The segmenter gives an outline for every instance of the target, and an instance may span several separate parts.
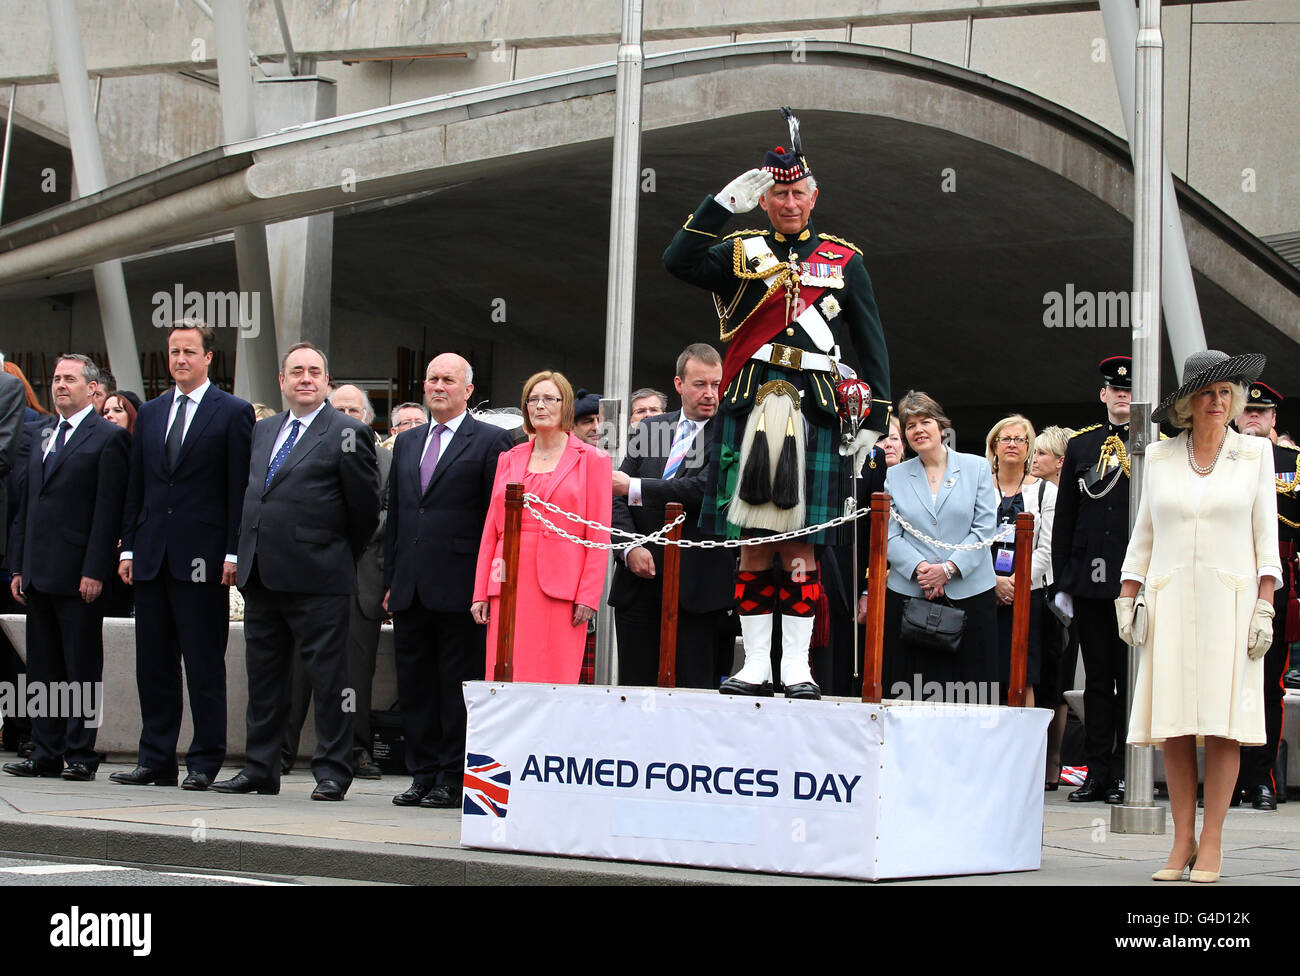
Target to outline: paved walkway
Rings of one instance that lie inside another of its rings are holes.
[[[119,786],[108,781],[108,773],[129,767],[104,764],[91,784],[0,775],[0,851],[221,870],[419,884],[844,884],[848,882],[473,850],[459,847],[459,811],[394,807],[390,798],[409,784],[406,778],[356,782],[343,803],[311,802],[311,774],[300,771],[284,778],[280,796],[233,796],[168,788]],[[1163,864],[1172,835],[1138,836],[1109,833],[1109,808],[1102,804],[1069,804],[1065,788],[1046,797],[1042,868],[1037,872],[893,882],[889,884],[968,885],[1150,885],[1149,874]],[[1247,808],[1230,810],[1225,828],[1224,885],[1300,884],[1300,801],[1293,801],[1268,814]]]

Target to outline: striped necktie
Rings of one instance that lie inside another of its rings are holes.
[[[665,467],[663,476],[665,480],[672,478],[682,463],[691,445],[695,429],[695,423],[688,419],[683,419],[679,424]]]

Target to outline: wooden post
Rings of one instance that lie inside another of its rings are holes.
[[[676,647],[679,605],[680,563],[680,546],[668,545],[665,549],[662,588],[660,644],[658,686],[664,688],[676,688]],[[680,502],[669,502],[665,509],[665,524],[669,524],[685,512]],[[680,541],[682,527],[678,525],[668,532],[667,538],[674,542]]]
[[[503,538],[503,566],[492,570],[502,572],[501,589],[498,610],[496,659],[494,681],[513,682],[513,661],[517,595],[518,570],[524,487],[522,483],[510,483],[506,485],[505,520]]]
[[[1031,614],[1031,569],[1033,550],[1034,516],[1023,511],[1017,518],[1015,534],[1013,613],[1009,687],[1007,697],[1007,704],[1012,707],[1025,707],[1029,627]]]
[[[884,620],[885,612],[885,586],[887,570],[887,538],[890,514],[890,496],[883,492],[875,492],[871,499],[868,571],[868,606],[865,628],[862,698],[863,703],[880,703],[882,696],[881,677],[882,673]],[[854,581],[852,601],[855,614],[859,582]]]

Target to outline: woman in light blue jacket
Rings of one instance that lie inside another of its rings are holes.
[[[973,546],[956,550],[931,544],[891,519],[888,538],[888,571],[884,636],[884,692],[891,697],[997,702],[997,637],[994,569],[985,542],[994,536],[997,498],[988,462],[983,457],[955,452],[944,445],[942,432],[952,427],[938,402],[924,393],[910,392],[900,400],[898,412],[904,435],[917,457],[888,469],[885,486],[896,513],[918,532],[947,545]],[[966,625],[956,654],[917,647],[900,638],[903,606],[910,597],[950,604],[966,612]]]

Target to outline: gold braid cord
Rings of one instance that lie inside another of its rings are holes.
[[[1288,481],[1280,477],[1275,477],[1275,485],[1278,494],[1288,495],[1295,494],[1300,486],[1300,457],[1298,457],[1294,480]],[[1287,522],[1287,524],[1297,527],[1294,523]]]
[[[1116,435],[1111,435],[1104,441],[1100,453],[1097,469],[1100,474],[1108,467],[1106,463],[1111,456],[1117,457],[1125,475],[1131,477],[1130,468],[1130,462],[1126,447],[1122,440]]]
[[[795,293],[797,298],[798,277],[792,274],[789,264],[779,263],[760,272],[749,271],[744,266],[744,249],[742,240],[738,238],[733,241],[733,273],[742,283],[729,305],[724,306],[717,294],[713,295],[714,305],[719,317],[720,341],[729,342],[748,320],[778,289],[786,288],[789,303],[790,279],[795,281]],[[762,280],[775,274],[776,278],[744,319],[733,328],[728,329],[729,320],[738,303],[748,281]]]
[[[1300,524],[1285,517],[1278,513],[1278,520],[1289,527],[1300,529]]]

